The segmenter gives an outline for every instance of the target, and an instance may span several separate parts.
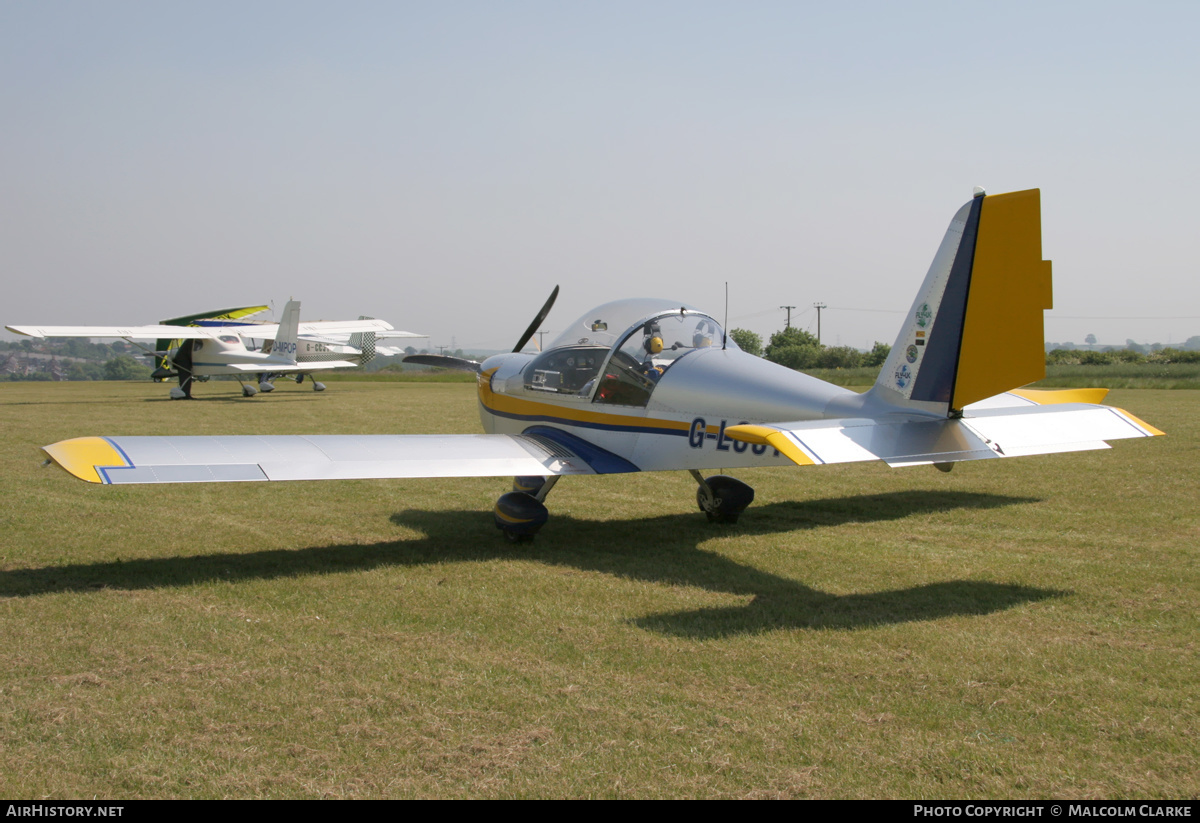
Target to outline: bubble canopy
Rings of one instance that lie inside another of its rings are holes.
[[[630,332],[656,319],[665,333],[670,330],[672,337],[679,337],[686,331],[686,341],[664,339],[665,348],[669,348],[675,342],[684,342],[690,347],[693,343],[693,333],[701,320],[706,321],[712,344],[720,346],[724,342],[721,327],[712,317],[691,306],[656,298],[632,298],[607,303],[593,309],[568,326],[546,347],[547,351],[560,347],[584,345],[610,348]],[[727,343],[727,348],[738,348],[731,338]]]
[[[524,386],[527,391],[544,392],[614,405],[645,406],[657,383],[674,363],[693,351],[723,346],[737,350],[736,342],[725,340],[721,327],[712,317],[684,304],[645,298],[616,301],[597,307],[571,324],[524,369]]]

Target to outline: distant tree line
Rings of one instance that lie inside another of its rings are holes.
[[[1047,351],[1060,350],[1070,351],[1079,350],[1106,351],[1104,352],[1127,350],[1144,354],[1161,351],[1168,349],[1191,351],[1200,351],[1200,336],[1192,336],[1182,343],[1177,345],[1163,344],[1159,342],[1147,344],[1140,344],[1131,339],[1127,339],[1123,347],[1099,344],[1094,333],[1086,336],[1084,345],[1078,345],[1073,342],[1048,342],[1044,345]]]
[[[849,346],[830,347],[822,345],[813,334],[795,326],[773,333],[764,348],[760,335],[744,329],[732,329],[729,335],[743,351],[796,370],[825,369],[847,369],[865,367],[881,367],[888,357],[891,346],[877,341],[870,351],[864,352]]]
[[[1119,363],[1137,363],[1160,364],[1183,363],[1200,363],[1200,350],[1189,350],[1167,347],[1149,351],[1141,351],[1133,349],[1115,349],[1110,347],[1103,350],[1091,350],[1055,348],[1046,354],[1046,365],[1109,365]]]
[[[147,358],[134,357],[129,354],[130,348],[124,341],[116,341],[110,344],[94,343],[82,338],[51,338],[45,339],[25,338],[18,341],[0,341],[0,380],[23,381],[41,381],[64,380],[72,381],[148,379],[152,371]]]

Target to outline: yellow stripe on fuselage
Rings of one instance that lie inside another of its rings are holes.
[[[93,483],[104,483],[97,469],[101,467],[126,467],[130,465],[125,458],[110,442],[100,437],[82,437],[56,443],[43,447],[43,451],[59,466],[77,478]]]

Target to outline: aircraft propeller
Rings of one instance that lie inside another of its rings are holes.
[[[401,362],[435,367],[461,370],[479,373],[482,364],[472,360],[443,355],[425,354],[416,354],[405,356]],[[533,321],[521,337],[513,350],[514,354],[520,352],[537,331],[539,327],[548,315],[559,293],[559,286],[556,285],[548,299],[542,307]]]
[[[533,336],[537,332],[538,328],[548,315],[559,293],[559,287],[557,284],[548,299],[539,312],[532,323],[526,330],[513,350],[514,354],[520,352]]]

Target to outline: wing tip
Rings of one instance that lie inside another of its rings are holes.
[[[1143,429],[1147,432],[1147,436],[1165,436],[1166,433],[1149,424],[1125,410],[1117,407],[1110,407],[1123,416],[1133,424]]]
[[[103,437],[89,436],[62,441],[45,446],[42,450],[52,462],[75,477],[90,483],[102,484],[107,482],[99,470],[105,467],[126,467],[130,465],[127,459],[110,441]]]

